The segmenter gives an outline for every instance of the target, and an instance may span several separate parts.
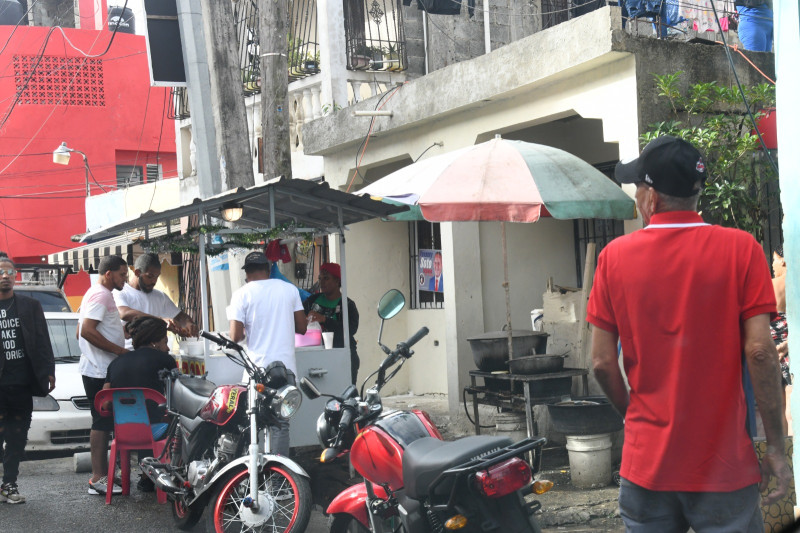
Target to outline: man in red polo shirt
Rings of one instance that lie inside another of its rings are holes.
[[[728,531],[763,532],[758,483],[775,476],[779,487],[763,500],[766,504],[785,496],[791,476],[784,454],[778,357],[769,333],[769,316],[775,313],[775,301],[765,254],[751,235],[742,231],[705,224],[695,209],[706,176],[701,154],[688,142],[664,135],[649,143],[636,160],[617,164],[616,180],[637,185],[636,200],[646,228],[612,241],[600,254],[588,308],[588,320],[593,326],[592,357],[595,376],[608,397],[625,418],[625,435],[621,468],[620,513],[629,531]],[[760,469],[746,425],[747,408],[743,388],[743,365],[746,360],[766,434],[768,448]],[[621,341],[628,390],[618,363],[617,340]]]

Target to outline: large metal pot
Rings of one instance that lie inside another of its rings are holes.
[[[529,355],[521,357],[515,357],[508,362],[510,374],[520,374],[527,375],[562,371],[564,364],[564,355],[559,355],[537,354],[535,355]]]
[[[488,372],[508,369],[507,363],[508,359],[508,342],[507,331],[495,331],[485,333],[468,338],[473,354],[474,361],[479,370]],[[515,357],[533,354],[545,354],[548,333],[529,330],[512,330],[512,346]]]
[[[555,430],[566,435],[585,435],[611,433],[620,430],[624,427],[622,417],[604,396],[588,396],[546,405]]]

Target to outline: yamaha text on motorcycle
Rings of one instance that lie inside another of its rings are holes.
[[[346,489],[333,500],[326,511],[333,516],[331,533],[340,533],[356,531],[421,533],[451,531],[512,533],[541,531],[533,515],[541,507],[538,501],[525,502],[525,496],[532,493],[541,494],[553,487],[550,481],[533,481],[533,474],[540,465],[542,448],[547,439],[534,437],[515,443],[505,437],[476,436],[445,442],[427,414],[421,411],[392,411],[383,409],[379,392],[413,353],[410,348],[429,332],[424,327],[392,351],[380,342],[384,321],[396,315],[404,307],[405,299],[399,291],[391,290],[382,297],[378,307],[381,324],[378,343],[387,356],[376,371],[364,381],[361,392],[351,385],[340,396],[324,395],[331,397],[317,423],[317,432],[324,451],[320,461],[327,462],[348,454],[353,467],[363,476],[364,482]],[[314,399],[323,395],[311,381],[301,378],[300,387],[307,396]],[[534,468],[523,458],[527,452],[532,452]],[[364,387],[376,376],[375,384],[365,392]]]
[[[217,386],[204,378],[181,375],[178,370],[162,371],[159,377],[164,378],[167,415],[170,419],[164,452],[160,457],[143,459],[141,469],[170,498],[176,526],[182,529],[191,529],[205,513],[206,530],[210,532],[303,532],[308,524],[312,504],[309,476],[301,467],[287,457],[270,453],[268,429],[280,420],[290,418],[298,411],[302,398],[282,363],[274,363],[265,369],[254,365],[241,346],[221,336],[201,332],[202,336],[223,347],[227,356],[245,369],[249,378],[246,386],[236,384]]]

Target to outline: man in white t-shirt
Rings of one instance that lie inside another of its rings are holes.
[[[101,260],[99,266],[99,280],[85,293],[80,307],[79,328],[79,344],[81,351],[79,367],[90,406],[92,417],[90,444],[92,471],[88,490],[90,494],[105,494],[110,483],[115,493],[121,492],[121,488],[106,479],[108,469],[107,458],[109,433],[113,428],[113,419],[109,417],[101,417],[94,408],[94,398],[104,385],[108,365],[119,355],[126,352],[125,346],[125,338],[119,313],[112,294],[113,289],[122,289],[128,276],[128,267],[126,262],[121,256],[108,256]]]
[[[164,319],[169,330],[183,337],[196,337],[198,333],[197,325],[189,316],[175,305],[165,293],[154,288],[161,273],[161,264],[157,254],[143,254],[136,259],[134,266],[134,276],[130,283],[126,283],[121,290],[112,292],[122,320],[127,323],[139,316],[152,316]],[[126,348],[132,349],[132,340],[126,339]]]
[[[295,346],[294,333],[305,334],[307,325],[307,321],[297,288],[285,281],[269,278],[269,262],[263,252],[252,252],[246,256],[244,265],[246,284],[233,293],[227,313],[230,324],[230,336],[236,342],[243,340],[246,333],[248,351],[255,364],[263,368],[274,361],[282,361],[287,369],[296,375]],[[288,457],[289,451],[289,421],[282,421],[279,426],[271,428],[272,451]]]

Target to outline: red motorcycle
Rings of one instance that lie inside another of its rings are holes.
[[[399,291],[391,290],[384,295],[377,307],[381,322],[378,344],[387,356],[378,369],[365,380],[361,393],[352,384],[339,396],[322,394],[310,380],[302,378],[299,386],[307,396],[313,399],[323,396],[331,397],[317,422],[317,433],[324,450],[320,461],[329,462],[348,454],[353,467],[363,476],[364,482],[348,488],[335,497],[325,512],[333,517],[330,533],[340,533],[357,531],[423,533],[457,529],[465,533],[490,531],[508,533],[541,531],[533,515],[542,506],[536,501],[526,503],[524,496],[531,493],[541,494],[553,487],[550,481],[532,481],[532,474],[539,469],[544,438],[532,437],[513,444],[507,437],[473,436],[446,443],[427,414],[420,410],[405,411],[383,410],[379,392],[413,354],[411,347],[429,332],[425,326],[393,351],[381,343],[383,321],[396,315],[404,307],[405,299]],[[522,458],[528,451],[533,453],[533,468]],[[375,384],[364,393],[363,387],[377,374]]]
[[[241,532],[298,533],[306,529],[311,513],[312,498],[309,476],[298,464],[286,457],[271,452],[268,429],[282,419],[288,419],[295,415],[303,398],[293,383],[293,377],[279,361],[261,369],[251,361],[243,347],[222,336],[201,332],[202,336],[218,344],[230,359],[243,367],[248,376],[247,385],[217,385],[203,378],[182,375],[177,369],[160,371],[165,384],[167,415],[170,421],[165,437],[167,445],[160,457],[143,458],[140,469],[171,499],[176,528],[184,530],[192,529],[205,512],[207,532]],[[259,442],[260,433],[264,434],[263,442]]]

